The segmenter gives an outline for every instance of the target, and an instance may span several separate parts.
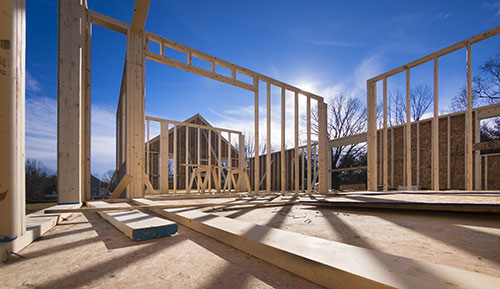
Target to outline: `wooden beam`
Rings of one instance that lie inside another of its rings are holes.
[[[367,189],[370,191],[377,191],[377,113],[376,102],[377,104],[376,95],[376,82],[371,81],[367,81],[367,152],[368,170],[367,174],[368,184]]]
[[[172,220],[270,263],[328,288],[385,288],[389,287],[448,288],[460,286],[470,288],[496,288],[499,282],[498,278],[416,260],[409,259],[363,248],[283,230],[248,223],[234,219],[207,214],[196,210],[181,212],[173,210],[164,210],[156,209],[153,211]],[[155,202],[142,199],[138,199],[133,202],[142,205],[151,205]],[[413,272],[420,272],[416,276]]]
[[[108,211],[108,209],[119,207],[133,207],[125,203],[109,203],[101,201],[86,202],[90,208],[96,208],[106,210],[104,211],[97,211],[99,215],[123,233],[133,241],[144,240],[166,236],[168,236],[176,233],[178,229],[178,225],[176,223],[166,219],[154,216],[144,212],[136,210],[134,211],[116,211],[118,210]]]
[[[495,140],[491,141],[475,143],[473,146],[473,150],[476,151],[484,150],[499,149],[500,147],[500,140]]]
[[[120,198],[120,197],[131,181],[132,177],[128,175],[124,175],[114,190],[110,198],[112,199],[116,199]]]
[[[134,10],[132,20],[131,29],[136,32],[142,32],[144,28],[149,8],[150,4],[150,0],[135,0]]]
[[[310,92],[304,91],[296,87],[248,69],[243,67],[221,59],[203,52],[174,41],[152,33],[150,32],[145,32],[146,37],[151,41],[159,43],[163,43],[170,48],[187,54],[189,53],[193,56],[204,60],[210,63],[213,62],[216,64],[241,73],[253,79],[258,79],[265,82],[269,82],[273,85],[284,88],[288,90],[296,92],[309,97],[318,101],[323,100],[323,97],[314,94]],[[231,77],[220,77],[223,75],[217,74],[216,80],[224,82],[233,78]],[[240,84],[245,84],[245,82],[236,81],[233,85]],[[241,88],[249,88],[247,86]],[[164,64],[171,65],[166,63]]]
[[[160,122],[167,122],[171,124],[176,124],[182,126],[193,128],[200,128],[206,130],[217,132],[218,131],[236,133],[234,134],[241,133],[241,131],[233,130],[225,128],[215,127],[187,122],[178,121],[169,119],[160,118],[148,116],[145,116],[145,120],[148,120]]]
[[[200,75],[232,85],[238,87],[252,91],[254,90],[254,87],[248,83],[225,76],[196,66],[164,56],[158,54],[150,51],[145,52],[146,59],[152,60],[157,62],[190,72]]]
[[[433,88],[434,96],[434,106],[433,110],[434,114],[433,121],[433,147],[432,151],[433,171],[432,175],[433,179],[433,190],[438,191],[440,187],[439,182],[439,113],[438,108],[439,88],[438,90],[439,84],[439,61],[437,57],[434,60],[434,84]]]
[[[124,22],[117,20],[105,15],[99,13],[89,9],[88,8],[87,12],[89,16],[92,23],[119,33],[126,34],[127,34],[129,29],[130,29],[130,25]]]
[[[466,159],[466,190],[472,190],[473,186],[472,187],[473,163],[473,154],[472,145],[473,141],[472,116],[472,79],[471,44],[469,41],[466,45],[466,65],[467,87],[467,99],[466,122],[466,149],[465,153]]]
[[[25,120],[25,97],[26,19],[26,12],[25,1],[21,0],[0,1],[0,144],[0,243],[5,242],[10,243],[25,234]],[[70,42],[65,52],[66,58],[73,58],[74,47],[75,43]],[[72,185],[79,185],[78,179],[71,178],[64,188],[68,188]],[[79,202],[78,191],[71,191],[69,197]],[[75,162],[71,162],[68,169],[74,165],[77,172],[80,166]],[[75,94],[67,95],[72,104],[76,100],[72,98]],[[67,83],[75,84],[76,79],[66,79]],[[78,145],[73,145],[69,150],[78,151]],[[72,140],[78,139],[78,135],[72,134]],[[71,67],[67,65],[63,68],[69,71]],[[72,119],[72,115],[66,115],[67,119]],[[69,3],[68,6],[72,6],[76,3]],[[69,31],[73,27],[71,21]]]
[[[406,69],[406,132],[405,130],[406,136],[406,182],[407,190],[412,190],[412,176],[411,153],[411,98],[410,75],[410,69]]]
[[[491,37],[496,35],[500,33],[500,25],[491,29],[476,35],[447,47],[406,64],[393,69],[389,71],[369,79],[369,81],[377,81],[381,80],[385,77],[389,77],[430,61],[463,48],[466,48],[467,44],[473,44]]]
[[[131,206],[125,203],[113,203],[113,206],[99,207],[85,207],[65,209],[55,209],[45,210],[45,214],[64,213],[71,213],[82,212],[86,213],[91,212],[99,212],[128,211],[147,210],[166,209],[189,208],[198,208],[221,207],[259,206],[266,206],[271,205],[275,206],[292,205],[300,204],[300,202],[294,201],[256,201],[250,202],[243,200],[240,202],[233,202],[229,203],[223,202],[199,203],[171,204],[149,205],[143,205]]]

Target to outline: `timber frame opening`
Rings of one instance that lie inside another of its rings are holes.
[[[433,61],[433,84],[434,96],[432,126],[432,185],[434,191],[440,191],[439,178],[439,122],[438,99],[438,84],[439,58],[463,48],[466,48],[466,83],[467,99],[465,142],[465,189],[469,191],[481,189],[481,169],[475,169],[475,185],[473,189],[473,159],[475,168],[480,168],[481,164],[480,151],[472,149],[474,145],[480,142],[479,125],[481,118],[477,112],[473,123],[472,90],[472,45],[496,35],[500,34],[500,25],[489,30],[403,65],[367,80],[367,102],[368,124],[367,138],[368,178],[368,191],[377,191],[378,182],[377,171],[377,163],[378,153],[382,153],[382,184],[384,192],[388,190],[388,132],[387,119],[388,115],[387,108],[387,78],[403,72],[406,74],[406,115],[405,140],[411,140],[411,107],[410,86],[411,80],[410,73],[411,69],[428,62]],[[383,121],[382,150],[378,150],[377,131],[377,85],[378,81],[382,81],[383,99]],[[406,141],[405,148],[405,170],[407,190],[412,190],[412,163],[411,156],[412,148],[411,141]],[[473,131],[474,121],[476,125]]]
[[[284,179],[287,172],[283,156],[280,162],[281,192],[291,191],[298,193],[303,190],[311,194],[313,185],[311,172],[317,168],[311,164],[313,146],[317,146],[318,178],[318,192],[327,193],[329,187],[327,137],[327,106],[322,97],[288,84],[150,32],[143,30],[150,4],[149,0],[139,0],[135,2],[132,24],[125,23],[88,9],[85,0],[72,0],[59,2],[59,80],[58,103],[59,118],[58,125],[58,172],[59,176],[58,189],[60,193],[59,203],[77,203],[90,199],[90,77],[91,33],[93,24],[127,35],[127,48],[117,118],[117,159],[120,153],[117,168],[124,166],[126,175],[130,176],[131,180],[127,187],[127,197],[143,197],[145,192],[144,174],[145,170],[144,124],[145,118],[145,63],[146,59],[167,65],[254,92],[254,133],[255,147],[259,148],[259,82],[266,82],[267,108],[266,126],[267,148],[271,147],[271,85],[281,89],[281,152],[285,151],[285,95],[287,90],[294,93],[294,167],[299,168],[299,94],[306,97],[307,142],[305,150],[307,166],[306,173],[307,185],[300,185],[298,168],[293,171],[294,179],[292,187],[287,187]],[[318,131],[318,145],[311,143],[311,101],[316,101],[319,116]],[[259,152],[256,148],[253,166],[253,193],[257,194],[260,190],[259,185],[262,178],[259,163]],[[181,61],[165,56],[165,49],[172,49],[185,54],[185,61]],[[193,65],[193,57],[210,62],[210,70]],[[267,176],[271,175],[271,151],[267,149],[265,171]],[[231,70],[231,77],[216,72],[217,65]],[[151,41],[160,45],[160,53],[155,53],[148,48]],[[271,178],[267,177],[265,188],[267,194],[271,193]],[[251,78],[249,83],[239,80],[239,74]],[[73,62],[80,65],[68,65]]]

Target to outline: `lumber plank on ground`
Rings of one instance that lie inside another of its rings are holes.
[[[0,258],[2,261],[6,261],[11,252],[17,253],[23,249],[35,240],[44,234],[64,219],[70,216],[72,212],[66,212],[55,214],[45,214],[44,210],[39,211],[25,216],[26,232],[14,240],[0,243]],[[63,209],[72,209],[80,207],[82,204],[67,204],[63,205],[57,205],[49,208],[54,210]]]
[[[500,213],[500,204],[464,203],[438,203],[416,202],[401,202],[371,201],[367,202],[345,201],[326,201],[322,200],[306,201],[248,201],[244,202],[222,203],[221,202],[172,204],[152,205],[130,206],[129,205],[121,206],[117,202],[115,206],[105,207],[78,208],[76,209],[56,209],[46,210],[46,213],[85,212],[114,211],[128,211],[144,209],[168,209],[198,207],[211,207],[226,206],[230,207],[243,206],[270,206],[301,205],[340,208],[360,208],[383,209],[410,210],[435,211],[460,212],[473,212]]]
[[[128,237],[133,240],[142,240],[168,236],[176,233],[178,229],[178,225],[174,222],[142,212],[137,210],[133,211],[127,211],[121,210],[119,211],[102,211],[98,212],[102,217],[122,232]],[[126,208],[127,204],[114,203],[114,204],[101,201],[96,201],[87,203],[91,208],[111,209],[118,206]]]
[[[176,211],[176,209],[154,209],[153,211],[179,223],[238,249],[328,288],[385,288],[389,287],[404,288],[497,288],[500,283],[500,279],[495,277],[393,255],[332,241],[245,222],[225,217],[204,213],[198,210],[184,211]],[[154,201],[143,199],[132,199],[138,205],[157,205]]]

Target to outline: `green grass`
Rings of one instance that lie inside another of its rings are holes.
[[[57,205],[57,202],[50,202],[48,203],[27,203],[26,206],[26,214],[28,214],[36,212],[43,209]]]

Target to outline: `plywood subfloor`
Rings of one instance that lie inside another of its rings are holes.
[[[67,221],[55,227],[47,234],[20,252],[24,258],[14,256],[5,264],[0,264],[0,288],[190,288],[321,288],[314,284],[294,275],[180,225],[179,232],[173,236],[144,241],[132,241],[95,213],[75,214]]]
[[[393,210],[321,208],[308,206],[286,206],[282,207],[256,208],[246,208],[240,209],[232,208],[210,211],[218,215],[317,237],[349,244],[392,254],[494,276],[500,277],[500,215],[476,213],[428,212]],[[359,196],[353,197],[352,201],[366,201],[385,198],[393,200],[422,201],[429,200],[427,196],[382,196],[376,197]],[[465,202],[464,199],[443,196],[439,199],[444,202],[457,201]],[[347,198],[328,198],[328,200],[344,200]],[[487,202],[483,199],[474,199],[474,202]],[[497,195],[497,199],[489,199],[494,203],[498,203],[499,199]]]

